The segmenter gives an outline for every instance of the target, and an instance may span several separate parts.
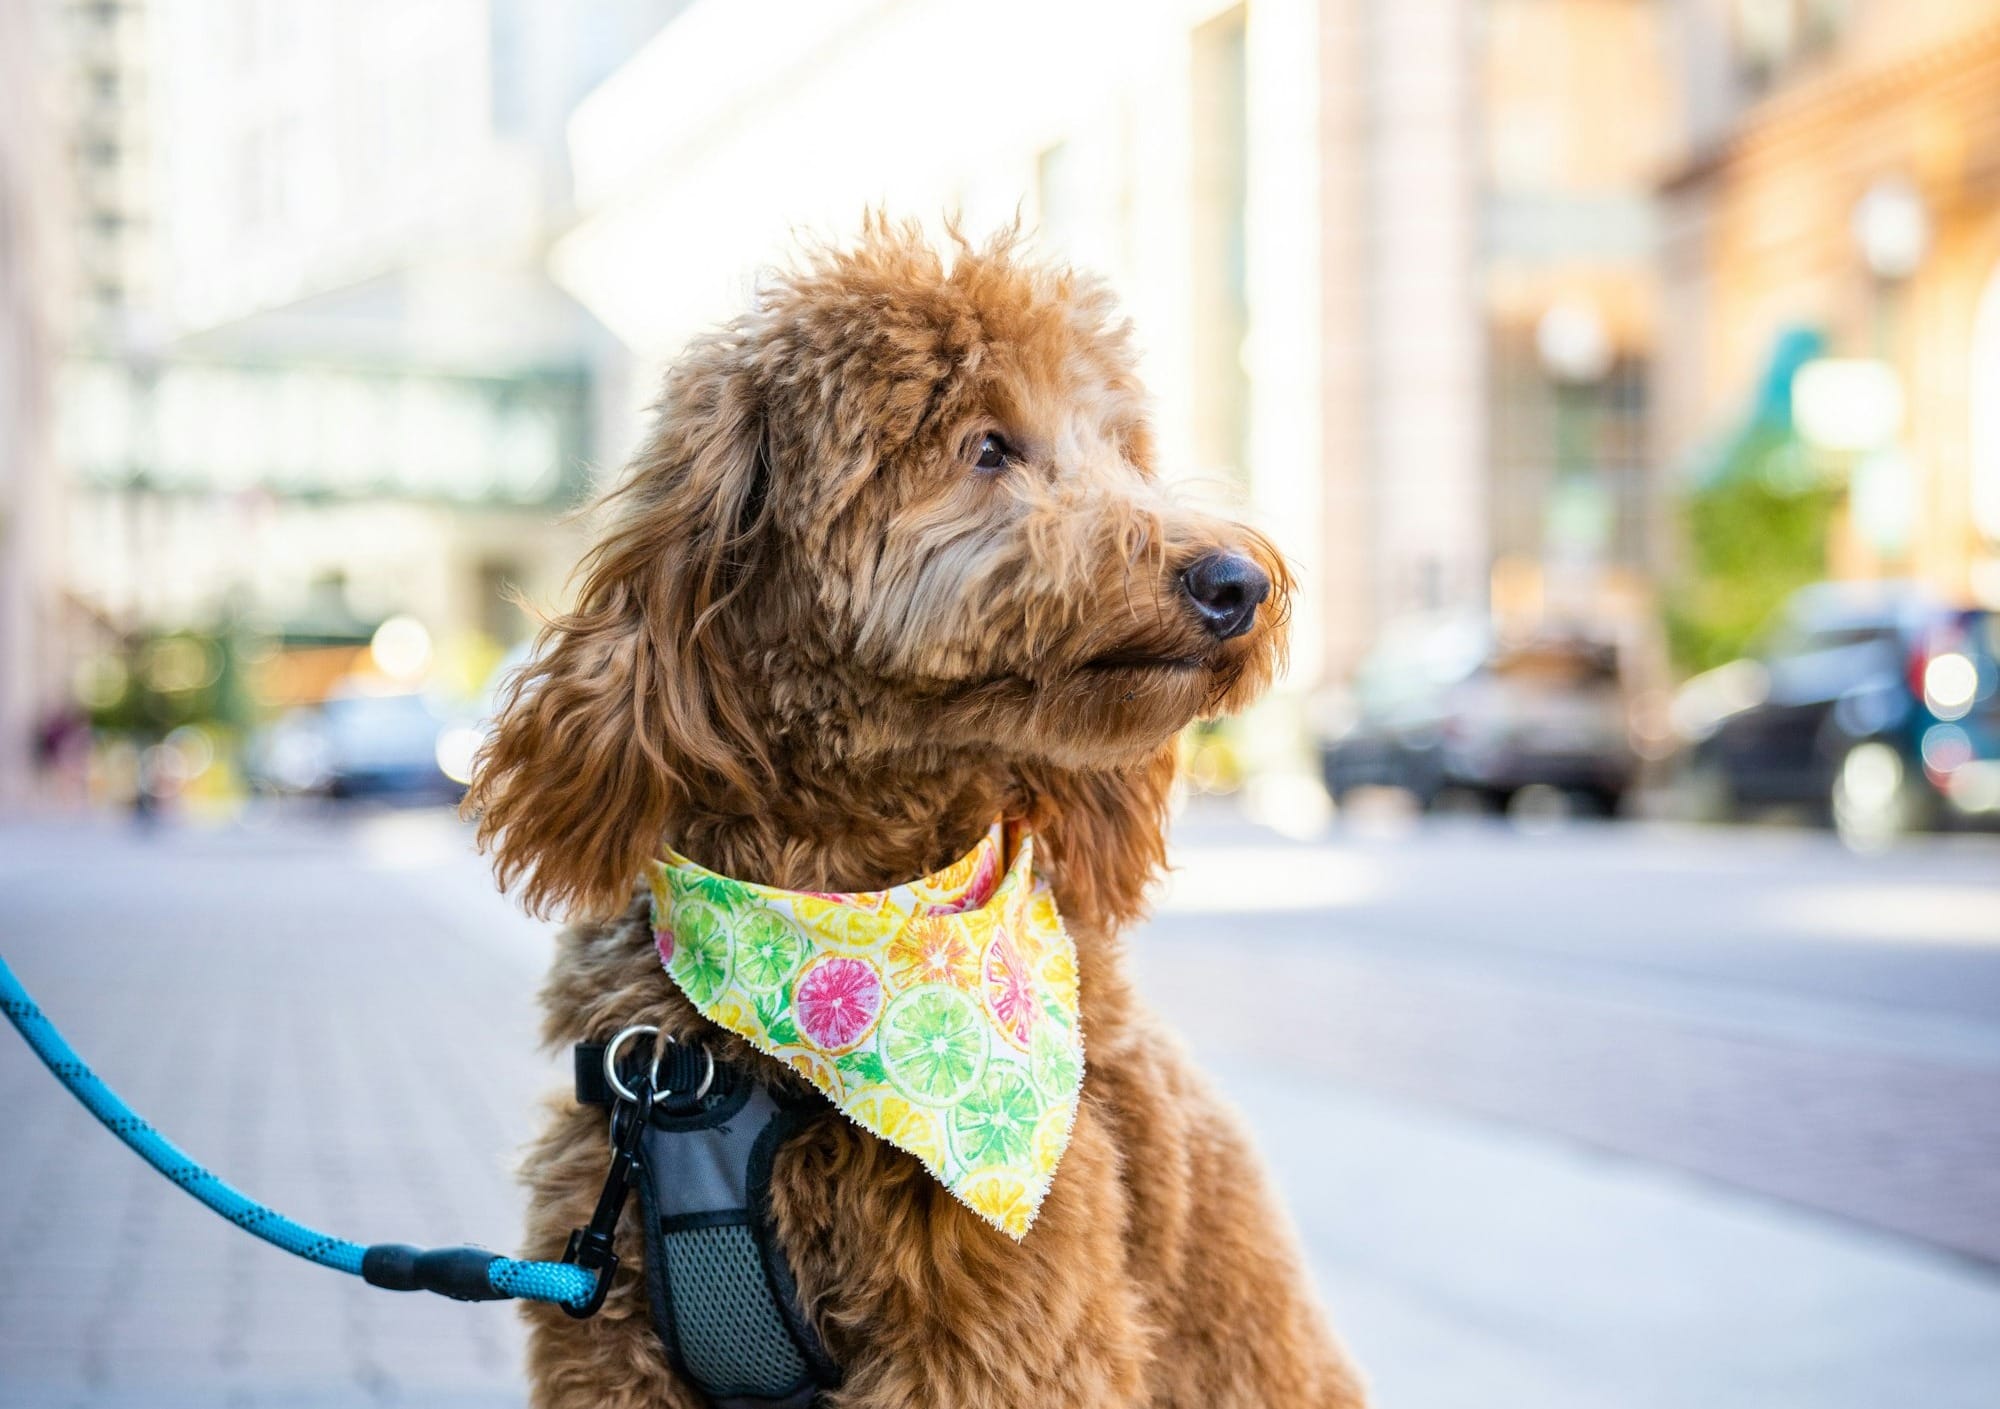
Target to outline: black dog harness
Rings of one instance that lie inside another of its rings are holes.
[[[614,1165],[607,1200],[627,1158],[643,1212],[646,1281],[653,1325],[674,1370],[718,1409],[809,1409],[841,1376],[800,1305],[792,1270],[777,1242],[771,1214],[770,1181],[776,1154],[825,1108],[819,1096],[770,1087],[752,1071],[717,1061],[701,1046],[666,1041],[650,1069],[644,1053],[620,1051],[627,1035],[652,1031],[641,1027],[622,1033],[609,1044],[579,1044],[574,1050],[576,1095],[579,1103],[612,1107]]]

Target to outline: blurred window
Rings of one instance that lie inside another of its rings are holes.
[[[1647,478],[1650,363],[1638,357],[1618,355],[1602,379],[1593,384],[1559,390],[1543,366],[1532,325],[1496,323],[1489,345],[1493,393],[1488,408],[1491,475],[1491,531],[1494,556],[1539,560],[1547,553],[1548,512],[1561,471],[1588,476],[1608,499],[1611,519],[1604,551],[1612,563],[1638,566],[1646,564],[1655,508]],[[1562,465],[1566,450],[1578,463]]]
[[[258,485],[284,497],[403,497],[460,502],[531,504],[556,502],[574,491],[583,460],[587,388],[581,377],[556,373],[514,379],[168,359],[138,387],[132,368],[83,358],[72,366],[72,376],[122,403],[143,394],[153,410],[144,428],[129,416],[102,417],[77,400],[58,425],[61,451],[84,483],[116,484],[138,472],[172,488],[235,492]],[[107,281],[101,296],[122,299],[125,289]]]
[[[1491,647],[1491,636],[1484,623],[1475,617],[1403,617],[1385,626],[1377,646],[1366,656],[1355,674],[1354,693],[1364,715],[1375,718],[1405,715],[1413,709],[1436,703],[1443,691],[1468,679],[1481,667]]]
[[[1754,90],[1774,86],[1792,66],[1835,45],[1851,21],[1852,0],[1733,0],[1731,9],[1733,42],[1739,71]]]
[[[1895,620],[1820,622],[1789,615],[1772,631],[1757,654],[1774,665],[1792,664],[1822,656],[1852,653],[1866,655],[1886,648],[1891,656],[1900,647],[1901,633]]]

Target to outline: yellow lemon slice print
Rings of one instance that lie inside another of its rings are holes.
[[[969,1206],[1015,1238],[1020,1238],[1027,1232],[1034,1212],[1027,1183],[1019,1174],[1007,1169],[979,1170],[967,1178],[960,1191]]]
[[[933,1169],[942,1169],[945,1159],[942,1136],[932,1113],[893,1093],[879,1092],[860,1097],[847,1108],[856,1121],[897,1147],[913,1155]]]

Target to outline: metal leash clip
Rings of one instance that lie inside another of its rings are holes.
[[[631,1187],[640,1170],[640,1147],[657,1096],[674,1094],[657,1090],[662,1061],[675,1040],[654,1026],[640,1024],[622,1029],[603,1050],[604,1077],[614,1097],[610,1122],[612,1159],[590,1223],[573,1231],[561,1260],[596,1274],[596,1281],[590,1298],[579,1306],[563,1305],[567,1315],[586,1320],[601,1308],[620,1260],[613,1249],[616,1228]],[[639,1034],[650,1034],[654,1040],[653,1058],[645,1075],[637,1080],[637,1089],[627,1085],[618,1072],[618,1059],[624,1045]],[[691,1099],[698,1102],[708,1093],[715,1076],[714,1055],[705,1051],[706,1070]]]

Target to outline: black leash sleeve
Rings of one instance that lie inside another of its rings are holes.
[[[361,1267],[363,1279],[375,1287],[399,1291],[427,1291],[462,1301],[506,1300],[510,1294],[494,1290],[488,1279],[488,1269],[500,1256],[472,1246],[425,1250],[406,1245],[378,1244],[365,1249]]]

